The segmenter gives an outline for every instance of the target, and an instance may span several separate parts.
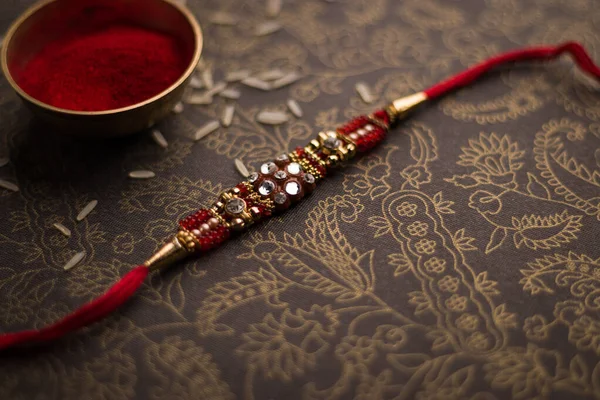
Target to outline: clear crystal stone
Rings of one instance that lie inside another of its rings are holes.
[[[275,178],[279,180],[283,180],[287,178],[287,173],[286,175],[285,171],[279,170],[281,171],[277,171],[274,175]]]
[[[285,188],[285,192],[291,196],[295,196],[295,195],[299,194],[300,190],[300,186],[298,182],[293,181],[291,182],[286,183]]]
[[[374,126],[370,124],[368,124],[363,128],[366,129],[368,131],[372,131],[374,130]]]
[[[335,136],[330,135],[325,139],[324,143],[323,143],[326,148],[331,150],[335,150],[339,147],[341,143],[339,139]]]
[[[287,200],[287,196],[286,194],[282,192],[277,192],[274,197],[274,201],[275,203],[280,205],[285,204]]]
[[[260,169],[262,174],[271,174],[277,170],[277,166],[276,164],[272,162],[269,162],[262,165],[261,165]]]
[[[312,184],[316,182],[315,178],[312,174],[308,173],[304,175],[304,181],[309,184]]]
[[[291,162],[287,167],[287,172],[292,175],[298,175],[302,172],[302,168],[300,164],[299,163]]]
[[[276,161],[279,161],[284,162],[289,160],[289,158],[287,154],[282,154],[277,157],[276,156]]]
[[[239,198],[234,198],[230,200],[226,204],[225,208],[228,213],[231,214],[235,215],[240,214],[244,211],[246,205],[245,201]]]
[[[252,183],[256,182],[259,176],[258,173],[254,172],[250,174],[248,178],[249,182]]]
[[[274,182],[269,180],[264,180],[260,185],[258,189],[258,191],[261,195],[266,196],[272,193],[276,186]]]

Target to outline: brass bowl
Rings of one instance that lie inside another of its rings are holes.
[[[10,85],[39,119],[56,131],[86,136],[102,136],[106,137],[131,134],[147,128],[168,115],[182,97],[187,83],[200,59],[203,41],[201,29],[196,19],[186,7],[174,1],[168,0],[129,0],[125,1],[105,0],[42,0],[24,12],[10,27],[3,42],[1,57],[2,70]],[[122,108],[104,111],[84,112],[58,108],[37,100],[23,91],[16,82],[13,75],[21,68],[44,46],[64,33],[72,20],[81,23],[81,15],[107,9],[114,10],[127,17],[128,22],[168,33],[180,39],[186,48],[186,53],[191,55],[188,67],[179,79],[167,89],[153,97],[142,102]]]

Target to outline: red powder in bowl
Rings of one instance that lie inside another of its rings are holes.
[[[48,44],[27,63],[17,78],[17,82],[23,90],[31,96],[55,107],[77,111],[101,111],[125,107],[151,98],[169,87],[183,75],[189,61],[178,40],[170,35],[136,26],[120,25],[112,25],[100,30],[67,36]]]

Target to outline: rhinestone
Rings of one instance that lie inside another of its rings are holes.
[[[245,201],[239,198],[233,198],[227,202],[225,209],[230,214],[236,215],[237,214],[241,214],[244,210],[246,206],[246,205]]]
[[[367,130],[363,129],[359,129],[357,132],[358,135],[363,136],[367,134],[368,132]]]
[[[266,196],[272,193],[276,186],[274,182],[269,180],[264,180],[260,185],[258,189],[258,191],[261,195]]]
[[[254,172],[249,175],[248,180],[251,184],[252,183],[256,182],[259,177],[258,173]]]
[[[274,202],[279,205],[281,205],[285,204],[287,200],[287,196],[286,194],[282,192],[279,192],[275,194],[274,198]]]
[[[315,178],[312,174],[308,173],[304,175],[304,181],[309,184],[311,184],[315,183]]]
[[[260,169],[262,174],[271,174],[277,170],[277,166],[276,164],[272,162],[268,162],[268,163],[263,164]]]
[[[277,157],[276,156],[276,161],[279,161],[284,162],[289,160],[289,158],[287,154],[282,154]]]
[[[327,149],[331,150],[335,150],[339,147],[341,143],[339,139],[338,140],[336,136],[330,135],[325,139],[323,144]]]
[[[292,175],[298,175],[302,172],[302,168],[300,164],[299,163],[291,162],[287,167],[287,172]]]
[[[279,170],[281,171],[277,171],[274,175],[275,178],[279,180],[283,180],[287,178],[287,173],[286,175],[285,171]]]
[[[293,182],[289,182],[285,185],[285,189],[286,193],[292,196],[298,195],[300,192],[300,186],[298,182],[291,181]]]
[[[369,124],[368,124],[363,128],[366,129],[368,131],[373,131],[375,129],[373,125]]]

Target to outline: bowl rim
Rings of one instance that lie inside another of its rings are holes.
[[[117,114],[140,108],[150,104],[162,98],[180,87],[193,73],[200,60],[203,47],[203,35],[199,23],[187,6],[175,0],[159,0],[170,5],[180,12],[188,22],[194,33],[195,42],[195,49],[191,60],[187,68],[182,74],[179,79],[166,89],[152,97],[141,102],[130,105],[122,108],[99,111],[78,111],[56,107],[41,101],[33,97],[24,91],[15,81],[8,67],[7,54],[13,37],[18,28],[29,18],[39,10],[49,4],[56,2],[61,0],[41,0],[28,8],[11,24],[4,38],[1,48],[0,58],[1,68],[3,73],[11,87],[23,98],[27,101],[39,107],[48,111],[75,116],[105,116]]]

